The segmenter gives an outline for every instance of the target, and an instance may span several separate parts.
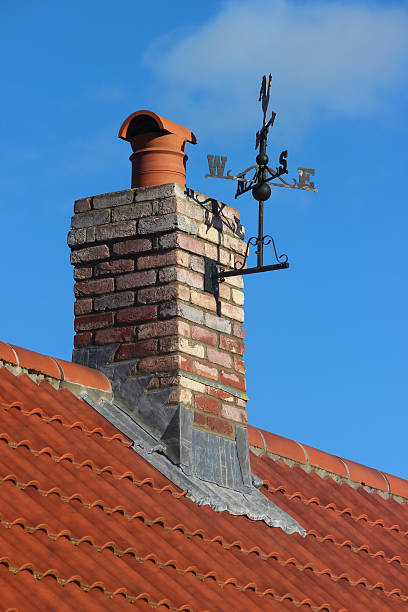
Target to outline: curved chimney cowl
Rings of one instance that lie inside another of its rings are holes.
[[[184,151],[186,142],[196,144],[196,137],[190,130],[170,120],[164,118],[151,111],[141,110],[130,115],[123,123],[119,131],[118,137],[130,142],[133,152],[129,159],[132,164],[132,177],[131,188],[159,185],[170,183],[176,183],[186,186],[186,163],[188,158]]]

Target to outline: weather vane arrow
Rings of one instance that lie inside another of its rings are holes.
[[[250,191],[259,204],[258,236],[251,237],[248,241],[244,261],[235,263],[234,271],[218,270],[218,266],[214,264],[210,271],[211,282],[207,282],[207,289],[215,293],[218,293],[218,282],[227,277],[289,268],[288,257],[283,254],[278,256],[274,240],[271,236],[263,234],[263,203],[268,200],[271,194],[271,186],[291,188],[316,192],[315,184],[309,179],[316,174],[313,168],[298,167],[298,179],[292,179],[292,184],[282,179],[283,175],[288,174],[287,165],[288,150],[284,150],[280,153],[279,164],[273,170],[268,166],[269,160],[266,150],[269,128],[273,126],[277,114],[273,111],[268,122],[267,116],[270,99],[272,77],[270,73],[268,79],[263,75],[259,97],[263,113],[262,128],[257,131],[255,148],[259,150],[255,164],[232,176],[230,169],[224,174],[227,161],[227,156],[207,155],[209,173],[204,177],[232,180],[237,182],[236,198]],[[277,263],[267,266],[263,266],[263,247],[272,243]],[[256,245],[257,263],[256,267],[244,269],[248,255],[250,245]]]

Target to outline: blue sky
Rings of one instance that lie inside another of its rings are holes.
[[[1,0],[0,6],[1,106],[0,174],[2,187],[0,256],[2,277],[0,339],[34,350],[70,360],[73,341],[73,281],[66,238],[75,199],[130,187],[129,145],[116,137],[121,123],[132,111],[148,108],[193,130],[199,143],[188,148],[187,186],[239,207],[248,237],[256,233],[257,207],[250,195],[234,200],[234,184],[205,178],[207,153],[228,155],[227,167],[235,173],[254,162],[254,137],[261,115],[257,98],[261,74],[273,72],[271,107],[277,114],[268,152],[272,161],[284,149],[289,149],[289,176],[297,176],[297,166],[314,167],[319,194],[276,188],[265,209],[265,230],[276,238],[279,251],[288,254],[291,269],[245,278],[246,350],[249,421],[254,425],[408,479],[406,455],[407,403],[407,327],[406,236],[408,219],[406,201],[408,6],[407,2],[308,2],[283,0],[228,2],[155,2],[72,0],[68,3]]]

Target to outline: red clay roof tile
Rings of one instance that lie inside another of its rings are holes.
[[[10,345],[4,342],[0,342],[0,360],[2,360],[6,362],[11,363],[14,365],[18,365],[17,358],[15,353]]]
[[[250,428],[250,442],[262,455],[251,454],[251,469],[265,481],[260,491],[301,523],[307,531],[305,538],[238,516],[215,512],[207,506],[199,507],[131,448],[131,442],[88,405],[65,389],[56,390],[45,381],[37,384],[25,375],[15,376],[5,368],[0,368],[0,587],[3,609],[114,610],[140,609],[175,610],[328,610],[333,611],[406,610],[408,599],[408,504],[386,499],[364,487],[347,484],[352,481],[345,476],[339,459],[289,440]],[[347,462],[352,476],[371,486],[382,484],[379,472]],[[386,475],[392,492],[408,493],[406,481]],[[344,483],[318,474],[310,466],[342,474]],[[268,452],[297,462],[298,466],[270,458],[264,450],[263,436]]]

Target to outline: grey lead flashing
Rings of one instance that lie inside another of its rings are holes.
[[[306,533],[305,529],[293,518],[273,503],[256,488],[262,485],[262,481],[258,476],[251,474],[252,485],[247,488],[247,492],[239,491],[206,481],[194,475],[188,474],[179,466],[175,465],[162,453],[166,451],[165,446],[141,427],[126,413],[114,404],[103,400],[98,402],[85,393],[81,395],[85,401],[129,438],[133,440],[133,449],[178,487],[183,490],[187,490],[187,497],[200,506],[206,504],[218,512],[226,511],[233,515],[246,515],[250,520],[263,521],[270,527],[278,527],[288,534],[297,533],[304,537]]]

